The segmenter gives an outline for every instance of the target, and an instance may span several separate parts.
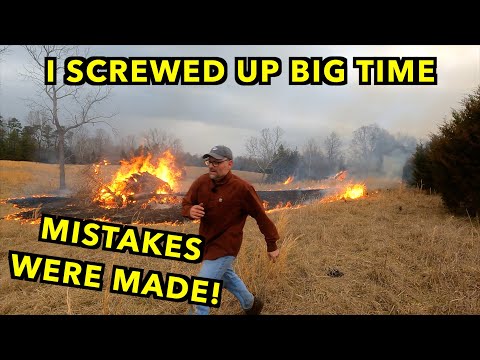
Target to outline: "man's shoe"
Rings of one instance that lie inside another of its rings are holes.
[[[260,315],[261,312],[263,308],[264,302],[259,298],[255,296],[253,304],[251,308],[247,310],[245,310],[245,314],[248,315]]]

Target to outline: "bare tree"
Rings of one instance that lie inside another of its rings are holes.
[[[326,157],[329,167],[330,172],[336,171],[336,167],[341,163],[342,156],[342,152],[341,148],[342,146],[342,142],[339,136],[336,132],[331,132],[324,141]]]
[[[379,172],[383,170],[383,159],[384,155],[389,154],[397,147],[397,143],[392,135],[388,133],[385,129],[381,128],[376,124],[369,124],[371,125],[361,127],[354,131],[352,140],[350,146],[350,156],[359,172],[368,175],[369,171]]]
[[[110,125],[106,119],[112,118],[114,114],[108,116],[95,113],[100,104],[110,97],[111,87],[105,86],[98,86],[86,92],[86,85],[80,86],[70,86],[63,84],[45,85],[45,57],[53,57],[57,58],[57,80],[62,78],[64,60],[68,57],[80,55],[78,46],[58,45],[26,45],[24,46],[32,62],[22,75],[27,79],[32,81],[38,90],[36,100],[28,99],[32,109],[39,109],[47,111],[58,135],[58,159],[60,172],[59,190],[66,189],[65,176],[65,150],[64,145],[66,133],[86,124],[104,123]]]
[[[305,176],[309,179],[313,177],[313,171],[315,167],[315,164],[318,160],[323,158],[323,154],[316,140],[310,137],[304,145],[302,149],[302,154],[306,169],[305,170]]]
[[[35,140],[37,145],[37,149],[39,150],[43,147],[45,138],[45,134],[48,130],[47,125],[52,122],[48,119],[48,115],[43,111],[38,110],[36,111],[30,111],[27,116],[27,121],[26,119],[27,124],[33,128],[35,132],[34,132],[33,136]]]
[[[156,128],[152,128],[147,131],[143,134],[145,141],[146,142],[145,147],[151,152],[158,155],[164,153],[167,149],[171,151],[172,154],[176,155],[180,154],[183,150],[181,140],[163,130],[160,130]]]
[[[134,135],[127,135],[126,137],[122,137],[120,140],[120,151],[122,155],[122,157],[126,158],[130,158],[134,156],[137,146],[136,136]]]
[[[80,127],[72,131],[73,135],[72,144],[72,149],[74,153],[76,158],[76,162],[82,164],[87,163],[89,159],[89,155],[91,152],[91,145],[88,132],[85,127]]]
[[[375,150],[380,132],[379,128],[375,123],[367,126],[362,126],[354,131],[352,140],[349,147],[351,160],[359,172],[363,174],[368,174],[369,169],[374,168],[374,158]]]
[[[0,48],[0,61],[2,58],[2,56],[7,54],[11,51],[10,50],[8,45],[1,45]]]
[[[271,171],[272,164],[276,161],[279,154],[278,150],[282,142],[282,138],[284,131],[279,127],[272,128],[274,129],[265,128],[261,130],[259,137],[252,137],[248,139],[245,145],[247,154],[252,158],[263,175],[262,180],[265,180],[265,175]]]
[[[100,128],[95,131],[94,142],[95,146],[94,148],[96,153],[100,156],[104,157],[107,151],[108,150],[112,148],[112,140],[108,133],[107,133],[105,129],[101,128]]]

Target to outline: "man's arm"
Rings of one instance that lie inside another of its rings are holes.
[[[195,219],[191,216],[190,212],[193,206],[198,203],[197,200],[197,195],[198,181],[194,181],[185,195],[182,200],[181,216],[185,217],[193,220]]]

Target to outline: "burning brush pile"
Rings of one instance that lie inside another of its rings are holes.
[[[178,185],[184,174],[184,170],[176,164],[174,156],[168,150],[154,160],[153,155],[139,156],[127,161],[122,161],[121,166],[110,183],[104,184],[100,179],[101,165],[96,165],[94,171],[94,177],[99,185],[95,190],[93,196],[93,202],[99,206],[107,209],[114,208],[139,207],[143,209],[150,208],[158,208],[160,203],[166,207],[182,201],[175,194],[178,190]]]
[[[41,196],[7,200],[19,207],[28,209],[16,214],[12,218],[36,220],[43,213],[86,219],[94,219],[129,224],[143,223],[144,224],[166,222],[176,223],[184,220],[180,214],[181,194],[177,193],[179,185],[186,172],[178,163],[169,150],[158,156],[150,154],[135,157],[129,160],[121,161],[118,169],[110,178],[107,173],[118,167],[105,161],[88,168],[83,174],[84,178],[83,186],[72,197],[55,197]]]

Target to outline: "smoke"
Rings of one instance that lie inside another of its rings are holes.
[[[75,192],[73,190],[69,189],[59,189],[52,191],[53,195],[59,196],[62,197],[68,197],[73,196]]]
[[[384,155],[383,160],[383,169],[384,177],[392,179],[401,179],[402,177],[403,168],[406,162],[411,155],[411,153],[407,153],[399,149],[395,149],[388,155]]]

